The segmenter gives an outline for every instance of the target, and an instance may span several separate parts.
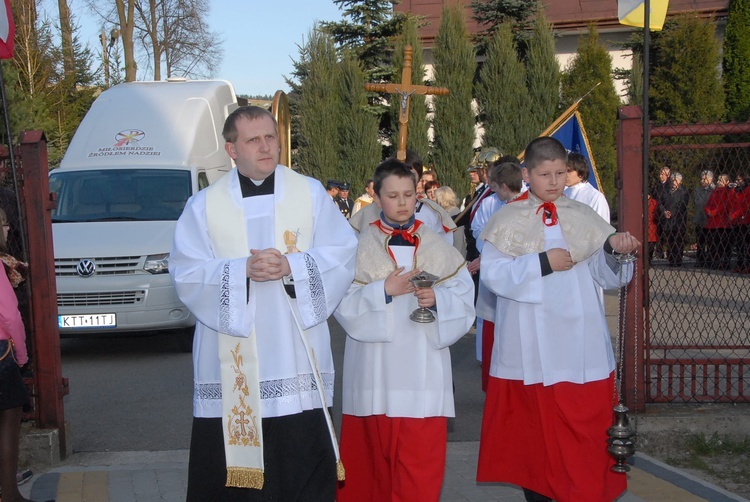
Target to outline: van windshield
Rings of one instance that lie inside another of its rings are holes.
[[[104,169],[100,170],[70,171],[50,172],[50,189],[57,194],[57,206],[52,215],[53,222],[67,222],[133,220],[177,220],[181,213],[187,200],[191,194],[190,172],[186,170],[146,169]]]

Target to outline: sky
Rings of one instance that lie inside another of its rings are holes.
[[[227,80],[232,83],[238,95],[272,95],[278,90],[289,91],[283,76],[291,76],[293,69],[293,60],[299,60],[299,45],[303,45],[315,21],[337,21],[341,19],[341,12],[332,0],[210,0],[211,7],[208,23],[211,30],[219,32],[224,40],[223,46],[224,56],[221,68],[213,78]],[[70,8],[81,28],[80,34],[82,41],[87,41],[95,54],[100,52],[99,36],[102,26],[102,19],[89,9],[84,0],[69,0]],[[44,5],[53,20],[57,19],[57,1],[45,0]]]

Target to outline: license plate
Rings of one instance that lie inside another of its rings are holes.
[[[112,327],[117,327],[116,314],[112,313],[110,314],[73,315],[59,315],[58,320],[59,328],[89,328]]]

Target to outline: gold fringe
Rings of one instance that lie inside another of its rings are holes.
[[[243,488],[262,489],[264,482],[263,469],[242,467],[229,467],[227,470],[227,476],[226,487],[232,487]]]
[[[344,481],[345,479],[345,470],[343,464],[344,463],[340,460],[338,461],[337,462],[337,480],[340,481]]]

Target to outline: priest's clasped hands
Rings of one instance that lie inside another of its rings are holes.
[[[263,250],[251,249],[251,256],[247,259],[246,266],[246,271],[247,277],[257,282],[264,282],[280,279],[291,274],[291,270],[287,258],[278,250],[274,248],[269,248]]]
[[[423,271],[416,269],[402,274],[404,267],[399,267],[392,272],[385,280],[385,293],[390,296],[397,296],[410,293],[414,293],[417,298],[419,308],[430,308],[436,305],[435,291],[431,288],[416,288],[409,280]]]

